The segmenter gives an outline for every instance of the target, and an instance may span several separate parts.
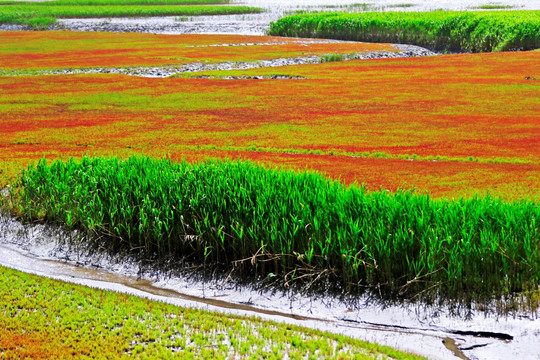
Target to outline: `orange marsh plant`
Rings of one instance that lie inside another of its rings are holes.
[[[249,61],[278,58],[317,55],[333,53],[363,53],[373,51],[381,51],[398,52],[397,48],[389,44],[343,42],[339,43],[321,43],[321,40],[307,39],[295,39],[265,36],[209,35],[163,35],[157,34],[80,32],[45,31],[43,32],[0,32],[0,69],[29,69],[79,67],[150,66],[173,65],[201,62]]]
[[[1,77],[0,157],[3,162],[3,173],[9,177],[18,169],[43,156],[50,158],[89,155],[128,155],[140,153],[198,160],[208,157],[239,157],[300,169],[314,169],[345,182],[365,183],[368,189],[414,188],[419,192],[429,191],[435,197],[455,197],[486,193],[507,198],[538,197],[540,178],[540,125],[538,120],[540,87],[537,81],[539,52],[524,52],[442,56],[422,58],[355,61],[274,68],[202,73],[211,76],[267,75],[280,74],[304,77],[297,80],[238,80],[185,78],[155,79],[115,75],[84,75]],[[177,43],[176,48],[189,49],[190,58],[249,59],[254,56],[278,57],[273,51],[282,45],[191,47],[199,41],[204,45],[228,43],[281,42],[280,38],[216,36],[165,36],[156,46],[163,43],[165,54]],[[118,44],[91,43],[89,35],[77,34],[92,52],[101,45],[103,54],[131,46],[137,41],[148,43],[155,35],[115,34]],[[65,35],[51,33],[55,45],[47,54],[53,60],[65,51]],[[99,58],[79,59],[81,66],[109,66],[115,62]],[[45,51],[35,40],[36,56]],[[13,48],[2,55],[5,60],[16,52]],[[303,46],[297,43],[289,43],[283,48]],[[103,34],[91,34],[96,40]]]

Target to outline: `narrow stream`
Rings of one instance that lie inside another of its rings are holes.
[[[12,218],[0,217],[0,265],[26,272],[74,283],[110,290],[118,291],[171,303],[176,305],[202,308],[213,311],[244,315],[254,315],[262,318],[309,327],[346,335],[417,353],[432,359],[538,359],[540,354],[540,321],[537,314],[508,318],[495,318],[478,314],[468,320],[452,317],[443,310],[424,307],[383,306],[378,304],[364,302],[356,306],[342,303],[330,298],[309,298],[293,294],[269,294],[238,287],[233,284],[223,284],[195,282],[187,279],[141,274],[136,264],[115,261],[105,256],[88,256],[57,246],[57,240],[63,236],[58,230],[42,225],[24,226]]]

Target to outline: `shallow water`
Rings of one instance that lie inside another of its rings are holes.
[[[496,5],[509,6],[517,10],[540,10],[540,0],[501,0],[497,1],[483,0],[417,0],[411,1],[389,0],[369,0],[365,1],[353,0],[232,0],[231,5],[241,5],[259,7],[265,10],[262,14],[229,15],[221,16],[203,16],[187,17],[183,16],[143,18],[79,19],[60,19],[56,29],[65,29],[81,31],[102,31],[143,32],[173,34],[195,33],[220,34],[264,35],[268,29],[270,22],[290,13],[298,11],[360,11],[365,9],[354,4],[367,4],[367,10],[374,11],[429,11],[441,9],[448,10],[471,10],[483,5]],[[25,28],[17,25],[0,25],[0,30],[18,30]],[[36,1],[50,1],[48,0],[32,0]]]
[[[313,55],[287,58],[263,59],[248,62],[234,61],[219,63],[201,63],[197,62],[178,65],[121,67],[71,68],[67,69],[13,70],[4,71],[0,70],[0,76],[78,74],[94,74],[98,73],[119,74],[144,77],[163,78],[181,74],[208,71],[242,70],[267,67],[279,67],[295,65],[320,63],[325,60],[323,56]],[[393,51],[374,51],[362,53],[345,54],[343,60],[394,58],[409,57],[432,56],[437,54],[421,47],[409,45],[393,44]],[[299,79],[302,77],[290,77],[286,75],[261,75],[243,76],[225,76],[221,78],[230,80],[241,79]],[[314,40],[321,43],[336,42],[332,40]],[[238,45],[244,47],[262,44],[244,44]],[[295,42],[302,43],[304,39],[299,39]],[[210,46],[232,46],[227,44]]]
[[[267,31],[271,22],[289,13],[297,11],[337,11],[358,10],[363,8],[349,6],[354,4],[365,3],[369,5],[369,10],[376,11],[428,11],[440,9],[451,10],[470,10],[481,5],[492,4],[512,6],[516,9],[531,10],[540,10],[540,0],[506,0],[498,1],[474,0],[439,0],[435,1],[421,0],[406,2],[395,0],[376,0],[370,1],[346,0],[232,0],[233,4],[252,6],[263,8],[266,12],[259,14],[231,15],[221,16],[137,18],[87,19],[70,19],[60,20],[60,28],[64,27],[72,30],[89,31],[129,31],[174,34],[192,33],[264,35]],[[412,5],[404,8],[403,4]]]
[[[540,354],[540,323],[539,314],[524,314],[514,317],[503,317],[487,316],[480,313],[472,316],[470,320],[454,317],[445,309],[420,306],[385,306],[363,298],[355,305],[337,301],[332,298],[307,297],[292,293],[268,293],[255,291],[232,283],[206,283],[193,281],[186,278],[165,276],[154,272],[144,272],[134,263],[111,258],[106,255],[88,256],[84,252],[58,245],[56,241],[70,235],[51,227],[40,225],[24,226],[12,218],[0,216],[0,265],[39,275],[84,285],[123,292],[180,305],[242,315],[255,315],[262,318],[320,329],[366,340],[421,354],[431,359],[537,359]]]

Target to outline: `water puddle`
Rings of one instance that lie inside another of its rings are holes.
[[[460,359],[469,360],[469,358],[465,356],[465,354],[458,348],[459,344],[456,344],[455,340],[451,338],[447,337],[443,339],[443,342],[444,346],[454,354],[454,356]]]
[[[384,306],[365,299],[354,305],[340,302],[332,298],[311,298],[292,293],[269,293],[259,292],[230,283],[204,283],[183,278],[144,273],[136,264],[112,259],[105,255],[91,256],[57,245],[66,235],[57,229],[41,225],[24,226],[12,218],[0,216],[0,265],[39,275],[79,284],[133,294],[178,305],[202,308],[209,310],[242,315],[253,315],[266,319],[320,329],[386,345],[420,354],[432,359],[483,359],[506,358],[537,359],[540,352],[540,321],[537,314],[520,317],[491,317],[483,314],[473,315],[470,320],[453,317],[443,309],[415,306]]]

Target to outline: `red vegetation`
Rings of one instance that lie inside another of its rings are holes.
[[[262,75],[285,74],[305,77],[298,80],[153,79],[114,75],[89,75],[1,77],[0,156],[5,163],[22,165],[40,157],[74,156],[99,154],[125,156],[135,153],[201,159],[208,157],[242,157],[274,165],[317,170],[348,183],[365,183],[371,189],[413,188],[437,196],[458,196],[489,192],[507,198],[538,197],[540,180],[540,84],[540,52],[516,52],[345,62],[237,71],[232,75]],[[140,34],[106,34],[117,40],[111,44],[104,44],[105,34],[92,34],[99,42],[90,45],[89,35],[76,34],[91,47],[128,47],[121,41],[131,44],[156,39],[156,50],[168,53],[175,47],[192,58],[222,59],[285,56],[273,50],[297,52],[301,44],[290,42],[286,45],[187,47],[197,44],[294,41],[277,38],[216,36],[160,36]],[[331,52],[344,44],[310,44],[312,51]],[[46,38],[50,33],[30,33],[29,37]],[[63,52],[53,51],[49,51],[52,59]],[[88,62],[103,61],[98,55]],[[62,43],[62,34],[52,33]]]
[[[372,51],[398,51],[389,44],[352,43],[320,43],[321,40],[252,36],[216,35],[164,35],[131,33],[25,32],[0,32],[0,69],[30,69],[45,68],[139,66],[179,65],[196,61],[222,62],[227,61],[244,61],[334,53],[360,53]]]

